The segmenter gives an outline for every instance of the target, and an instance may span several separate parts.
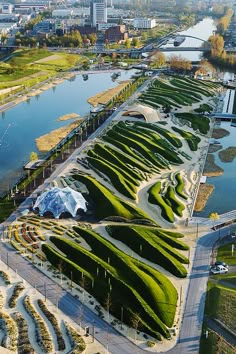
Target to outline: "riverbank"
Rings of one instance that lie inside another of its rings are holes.
[[[132,80],[128,80],[120,82],[118,86],[107,90],[97,94],[94,96],[91,97],[86,101],[94,107],[97,107],[99,104],[104,105],[108,104],[110,100],[114,99],[118,94],[122,92],[131,81]]]
[[[199,212],[203,210],[210,196],[214,190],[214,186],[209,184],[200,184],[196,201],[194,207],[194,212]]]
[[[28,90],[24,89],[22,92],[18,92],[17,95],[15,95],[8,97],[8,99],[6,103],[2,104],[0,102],[0,113],[10,109],[22,102],[26,101],[32,97],[39,95],[43,92],[48,90],[56,86],[66,80],[70,79],[76,75],[73,73],[65,73],[67,74],[60,77],[52,78],[51,80],[53,81],[49,82],[49,78],[48,80],[36,85],[32,87]]]
[[[68,134],[82,123],[83,119],[75,119],[77,120],[63,127],[61,127],[50,132],[36,139],[35,138],[36,145],[39,151],[44,153],[49,151],[58,145],[61,140],[65,138]]]

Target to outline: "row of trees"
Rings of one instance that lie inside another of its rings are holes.
[[[78,47],[80,48],[86,46],[93,45],[97,42],[97,37],[96,33],[92,33],[88,35],[81,35],[79,31],[75,30],[70,33],[67,33],[62,36],[54,35],[50,36],[47,38],[39,38],[26,36],[22,35],[18,32],[16,35],[15,41],[16,45],[30,46],[33,47],[37,46],[39,43],[39,46],[47,46],[52,47],[50,46],[74,47]]]
[[[224,14],[219,20],[217,24],[217,34],[215,35],[210,36],[208,40],[211,46],[211,51],[210,56],[209,58],[212,63],[226,66],[233,69],[236,62],[236,56],[233,54],[227,54],[225,50],[224,49],[224,40],[223,36],[229,25],[233,15],[233,10],[230,8],[225,7],[224,10]]]
[[[233,10],[231,8],[227,8],[223,17],[221,17],[217,24],[217,32],[222,36],[228,27],[230,23],[231,19],[233,15]]]

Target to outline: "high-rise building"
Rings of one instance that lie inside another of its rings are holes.
[[[107,0],[91,0],[90,7],[90,12],[91,24],[92,26],[96,26],[98,23],[102,23],[107,22]]]

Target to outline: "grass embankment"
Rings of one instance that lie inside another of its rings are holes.
[[[223,150],[219,151],[219,153],[218,154],[221,161],[226,163],[228,162],[232,162],[236,156],[236,147],[231,147],[233,146],[229,147]]]
[[[152,186],[148,191],[148,196],[149,194],[148,200],[150,203],[155,204],[160,207],[162,216],[167,222],[173,223],[175,220],[174,214],[180,217],[182,217],[185,206],[181,201],[176,198],[176,194],[186,200],[187,196],[183,193],[184,185],[183,180],[179,174],[176,176],[177,184],[175,187],[171,185],[167,187],[166,191],[162,191],[163,187],[161,182],[159,181]]]
[[[233,256],[232,255],[232,245],[231,243],[222,246],[218,248],[217,253],[217,260],[223,261],[224,262],[230,265],[236,265],[236,256],[235,258],[236,250]],[[234,243],[233,240],[235,239],[232,239],[232,243]]]
[[[112,184],[120,193],[129,198],[136,199],[137,189],[141,181],[148,179],[148,174],[143,172],[158,173],[157,167],[161,169],[169,168],[170,164],[179,164],[183,162],[178,155],[177,147],[181,147],[181,143],[175,134],[172,134],[163,128],[160,128],[148,123],[144,124],[124,122],[119,122],[110,129],[103,138],[106,141],[115,145],[115,149],[105,144],[95,144],[94,147],[87,152],[87,161],[90,167],[103,178],[107,177]],[[165,135],[166,139],[162,138],[160,134]],[[117,148],[122,150],[117,152]]]
[[[186,277],[187,273],[186,269],[182,264],[186,264],[189,262],[187,257],[178,252],[176,249],[187,250],[190,248],[184,243],[177,239],[184,236],[178,233],[170,232],[164,230],[151,227],[132,225],[110,225],[106,227],[106,229],[110,235],[117,240],[121,241],[139,255],[161,266],[178,277]]]
[[[228,328],[236,333],[236,321],[235,323],[236,309],[235,305],[236,299],[236,274],[234,273],[214,276],[214,281],[209,281],[208,284],[207,294],[205,308],[205,313],[207,317],[217,319],[224,323]],[[204,324],[200,347],[200,354],[204,354],[206,353],[213,354],[217,353],[218,354],[224,353],[229,354],[235,354],[235,348],[230,345],[220,336],[211,331],[207,326],[207,324]],[[223,261],[231,265],[236,265],[235,256],[232,256],[232,244],[227,244],[218,248],[217,253],[217,260]],[[206,339],[204,334],[207,329],[209,332],[209,337]],[[214,282],[218,281],[218,283]]]
[[[200,103],[203,97],[210,97],[214,95],[215,91],[219,86],[216,84],[207,84],[203,83],[198,80],[187,78],[181,78],[171,78],[168,80],[158,79],[153,82],[151,87],[139,97],[139,101],[146,104],[156,108],[167,105],[173,108],[179,108],[183,106],[191,105],[194,103]]]
[[[144,212],[140,209],[116,196],[108,189],[99,182],[93,177],[80,174],[74,174],[73,177],[77,180],[83,183],[87,188],[89,192],[89,195],[84,195],[85,199],[91,204],[93,208],[94,216],[99,220],[106,218],[114,218],[118,217],[124,220],[130,220],[141,219],[147,222],[155,224],[155,222]]]
[[[173,126],[172,129],[176,132],[180,134],[186,141],[191,151],[197,151],[198,147],[198,143],[199,144],[201,140],[200,137],[199,137],[192,133]]]
[[[190,127],[195,131],[199,131],[202,134],[206,135],[208,132],[210,128],[210,122],[209,118],[201,115],[190,113],[175,113],[175,115],[181,122],[191,126]]]
[[[222,168],[215,164],[215,159],[214,155],[210,154],[208,154],[206,160],[203,172],[204,175],[210,177],[219,176],[223,174],[224,170]]]
[[[214,185],[206,184],[200,184],[196,201],[194,206],[194,210],[195,212],[199,212],[203,210],[208,200],[208,199],[214,190]]]
[[[68,277],[73,271],[73,280],[78,284],[87,284],[86,288],[97,298],[99,302],[104,304],[109,293],[112,305],[109,311],[119,318],[121,306],[124,308],[124,321],[130,324],[134,313],[142,314],[140,317],[140,326],[143,330],[156,338],[160,339],[160,334],[167,338],[169,337],[169,332],[166,326],[172,326],[176,309],[177,298],[177,294],[176,290],[168,279],[155,269],[129,256],[104,239],[99,234],[75,226],[74,230],[86,241],[92,251],[86,250],[75,242],[58,237],[51,237],[50,240],[64,256],[63,256],[50,246],[45,244],[43,246],[43,250],[51,263],[57,268],[60,263],[64,272]]]

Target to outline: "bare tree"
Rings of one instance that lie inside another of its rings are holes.
[[[108,321],[109,323],[110,315],[110,310],[112,306],[112,300],[111,293],[109,290],[105,298],[104,303],[104,307],[108,314]]]

